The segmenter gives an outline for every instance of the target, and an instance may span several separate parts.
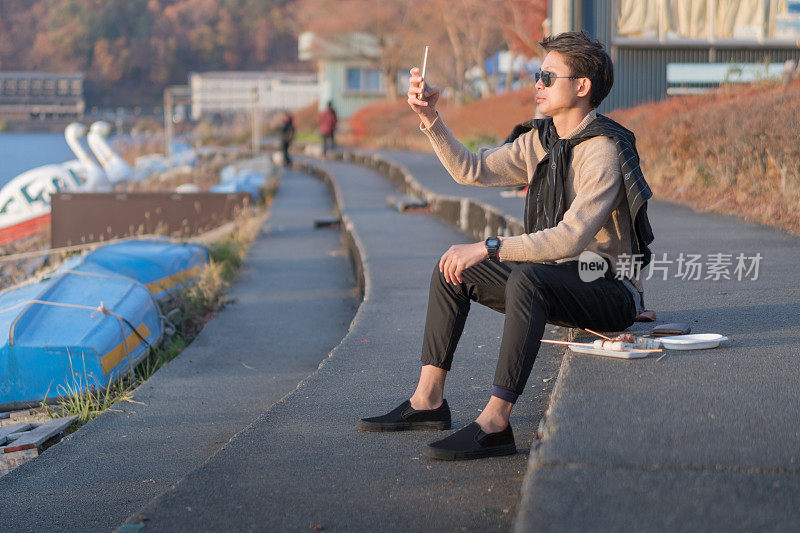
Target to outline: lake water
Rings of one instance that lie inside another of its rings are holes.
[[[63,134],[59,133],[14,133],[6,132],[0,134],[0,187],[24,171],[46,164],[60,163],[76,158],[67,144]]]

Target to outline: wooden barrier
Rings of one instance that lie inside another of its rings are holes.
[[[246,193],[218,193],[134,192],[130,193],[60,193],[52,195],[51,222],[51,246],[55,248],[137,235],[154,234],[183,238],[198,235],[232,220],[251,204],[250,196]]]

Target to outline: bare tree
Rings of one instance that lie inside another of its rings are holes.
[[[455,67],[458,74],[455,89],[459,100],[463,95],[466,72],[473,67],[477,68],[481,81],[482,96],[488,96],[494,92],[494,83],[489,77],[485,67],[485,61],[500,49],[502,42],[501,26],[497,23],[497,12],[502,9],[504,3],[514,0],[435,0],[430,4],[434,4],[439,19],[446,32],[453,52]]]
[[[510,89],[514,77],[513,66],[515,53],[528,57],[544,57],[544,51],[539,43],[543,36],[543,26],[548,14],[548,0],[511,0],[504,2],[503,9],[497,12],[497,22],[501,25],[506,43],[510,54],[509,61],[509,67],[506,80],[506,87]]]
[[[429,75],[434,83],[444,82],[454,89],[457,102],[463,99],[467,71],[476,68],[481,81],[482,96],[490,96],[494,91],[496,85],[486,70],[486,60],[505,46],[517,52],[532,56],[529,50],[541,39],[541,23],[547,11],[547,0],[428,0],[421,2],[405,0],[297,0],[292,7],[295,32],[312,31],[334,41],[352,32],[364,32],[374,36],[378,52],[373,54],[364,49],[362,59],[382,71],[386,81],[387,97],[394,99],[398,94],[397,75],[411,65],[418,65],[424,44],[433,44]]]
[[[419,28],[423,20],[417,14],[416,4],[410,0],[317,0],[298,0],[296,7],[296,28],[298,32],[308,30],[335,40],[354,32],[368,33],[374,37],[378,53],[374,54],[369,50],[354,50],[357,56],[361,52],[361,58],[382,71],[386,82],[386,94],[389,99],[396,99],[398,94],[397,80],[399,72],[412,62],[420,49]]]

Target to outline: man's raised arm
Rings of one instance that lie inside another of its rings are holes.
[[[457,183],[471,185],[505,187],[527,185],[528,164],[536,165],[534,152],[530,146],[530,134],[521,136],[513,142],[494,148],[481,148],[475,153],[466,148],[452,133],[435,110],[440,94],[439,88],[424,84],[424,93],[420,99],[420,85],[424,79],[419,76],[419,71],[416,67],[411,70],[408,94],[408,103],[421,119],[421,129],[429,138],[439,159]],[[533,162],[529,163],[528,158],[534,158]]]

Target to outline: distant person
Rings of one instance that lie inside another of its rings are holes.
[[[326,155],[329,149],[335,149],[335,133],[338,120],[336,112],[331,101],[329,101],[325,110],[319,115],[319,126],[323,141],[322,149],[324,157]]]
[[[411,397],[386,414],[360,420],[359,429],[369,431],[450,429],[451,413],[444,395],[445,381],[473,301],[505,314],[505,322],[489,401],[474,422],[423,449],[423,454],[438,460],[472,459],[516,453],[516,447],[510,421],[511,410],[527,384],[547,323],[612,332],[628,328],[644,306],[638,268],[623,267],[635,260],[643,267],[650,261],[653,236],[647,215],[647,201],[652,195],[639,168],[633,133],[595,110],[612,89],[614,65],[601,44],[582,32],[569,32],[545,38],[540,44],[548,52],[536,77],[536,100],[545,119],[536,119],[518,125],[503,145],[472,152],[456,139],[435,108],[441,91],[427,84],[421,95],[419,69],[412,69],[407,99],[443,166],[459,184],[500,187],[529,185],[524,214],[525,233],[507,236],[492,236],[482,242],[452,245],[436,264],[431,278],[418,384]]]
[[[284,166],[288,167],[292,165],[292,159],[289,152],[289,149],[295,135],[295,128],[292,115],[287,112],[283,112],[283,123],[281,129],[281,138],[283,157]]]

